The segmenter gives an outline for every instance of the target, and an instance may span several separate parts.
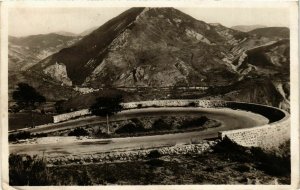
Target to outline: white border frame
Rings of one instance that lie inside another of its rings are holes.
[[[299,182],[299,107],[299,77],[298,42],[298,1],[273,0],[263,1],[256,0],[250,1],[245,0],[235,1],[208,1],[186,0],[104,0],[100,1],[26,1],[14,1],[1,3],[1,51],[0,55],[1,61],[0,70],[1,74],[0,87],[0,94],[1,132],[2,137],[1,140],[1,175],[2,184],[1,185],[3,189],[56,189],[108,189],[190,189],[226,189],[230,190],[239,189],[298,189],[300,185]],[[44,7],[96,7],[94,6],[104,7],[188,7],[260,7],[264,8],[269,7],[285,7],[289,9],[290,13],[290,48],[291,59],[290,70],[291,94],[290,98],[291,106],[291,159],[292,157],[291,185],[176,185],[168,186],[162,185],[140,186],[88,186],[86,187],[74,186],[8,186],[8,120],[8,72],[8,35],[7,31],[8,27],[8,8],[17,6]]]

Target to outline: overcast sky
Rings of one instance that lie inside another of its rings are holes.
[[[24,36],[38,34],[42,34],[60,31],[63,31],[75,33],[80,33],[88,29],[96,26],[100,26],[107,21],[128,9],[123,7],[113,8],[30,8],[11,8],[9,11],[9,35],[16,36]],[[199,20],[209,23],[220,23],[228,27],[239,25],[253,25],[278,26],[289,26],[289,18],[288,9],[276,8],[197,8],[176,8],[186,13]]]

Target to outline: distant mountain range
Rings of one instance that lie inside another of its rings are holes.
[[[263,28],[267,28],[267,26],[261,25],[238,25],[231,27],[232,29],[244,32],[248,32],[255,29]]]
[[[270,27],[255,29],[248,32],[241,32],[238,27],[228,28],[220,24],[209,24],[198,20],[173,8],[132,8],[119,15],[91,32],[87,32],[85,36],[63,36],[56,34],[49,34],[49,36],[37,35],[30,40],[10,38],[10,55],[16,47],[21,48],[23,53],[32,55],[29,60],[25,55],[17,61],[10,56],[10,65],[14,65],[15,70],[22,70],[22,79],[38,87],[43,86],[36,81],[40,81],[50,83],[60,89],[68,88],[71,92],[74,86],[93,88],[96,89],[104,87],[131,87],[198,86],[225,87],[229,90],[213,91],[209,97],[214,97],[258,102],[278,106],[288,106],[289,100],[286,89],[289,84],[289,28],[274,28]],[[56,100],[62,96],[48,95]],[[37,80],[29,79],[25,76],[33,76]],[[48,91],[44,89],[44,94],[52,94]],[[256,81],[260,81],[258,85],[254,85]]]
[[[67,36],[54,33],[49,34],[33,35],[25,37],[18,37],[20,38],[9,36],[9,70],[25,70],[29,68],[37,63],[43,59],[57,52],[61,49],[72,45],[76,42],[81,39],[81,37],[73,36]]]

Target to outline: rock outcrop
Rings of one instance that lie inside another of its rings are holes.
[[[51,65],[44,69],[44,74],[48,75],[54,79],[62,82],[62,85],[72,86],[72,81],[68,78],[67,74],[66,67],[64,64],[60,63],[56,63],[53,65]]]

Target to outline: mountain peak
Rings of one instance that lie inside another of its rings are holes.
[[[63,49],[59,52],[44,60],[35,68],[41,72],[57,62],[65,65],[67,74],[65,75],[76,85],[83,85],[96,88],[100,86],[112,85],[113,86],[171,86],[180,83],[190,85],[208,85],[217,78],[217,81],[223,83],[234,81],[237,75],[234,70],[235,67],[228,65],[228,59],[233,59],[236,52],[240,52],[243,50],[238,50],[226,58],[227,53],[242,40],[247,40],[247,35],[218,24],[211,25],[196,19],[180,11],[173,8],[165,7],[167,8],[131,8],[101,26],[88,35],[84,37],[77,43],[71,47]],[[210,72],[215,73],[214,76],[205,74]]]
[[[214,45],[221,43],[226,43],[226,39],[222,36],[210,25],[202,21],[197,20],[190,16],[176,9],[168,7],[164,8],[142,8],[131,8],[102,25],[70,48],[66,48],[46,59],[39,64],[42,70],[56,63],[63,63],[66,67],[67,75],[74,84],[79,85],[91,82],[101,83],[100,81],[108,83],[124,76],[127,79],[121,79],[122,82],[115,82],[119,85],[124,85],[125,80],[130,85],[142,84],[143,85],[168,85],[168,83],[177,83],[179,79],[185,81],[192,77],[200,77],[202,81],[202,76],[191,70],[193,62],[190,57],[190,53],[189,46],[195,46],[195,54],[209,56],[210,52],[216,52]],[[164,81],[164,77],[153,76],[148,80],[148,76],[137,76],[147,72],[154,72],[153,69],[160,73],[165,72],[162,70],[169,70],[175,73],[174,78]],[[165,68],[168,66],[158,64],[165,55],[172,53],[174,58],[163,58],[177,64],[169,68]],[[173,51],[179,48],[188,50],[183,53]],[[177,58],[176,54],[182,54],[183,58]],[[185,67],[186,62],[191,66]],[[200,68],[200,64],[193,67]],[[135,59],[130,56],[135,54]],[[194,60],[198,56],[192,56]],[[216,54],[222,55],[218,51]],[[117,72],[115,75],[111,71]]]

